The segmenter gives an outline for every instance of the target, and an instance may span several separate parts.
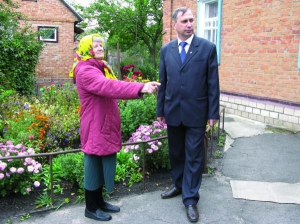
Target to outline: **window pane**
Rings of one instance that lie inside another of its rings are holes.
[[[212,2],[214,3],[209,3],[205,4],[205,18],[210,18],[217,17],[218,9],[218,7],[217,2]]]

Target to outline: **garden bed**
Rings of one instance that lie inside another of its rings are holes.
[[[9,223],[7,220],[13,221],[10,223],[15,223],[20,221],[24,217],[25,219],[27,214],[36,215],[47,212],[55,211],[58,206],[69,206],[75,203],[84,203],[83,199],[78,202],[78,198],[80,195],[77,188],[70,185],[66,182],[61,184],[63,187],[63,194],[54,194],[54,206],[44,207],[37,209],[35,203],[38,198],[43,192],[43,186],[30,193],[30,195],[13,194],[0,199],[0,206],[1,210],[0,217],[0,223]],[[135,183],[130,187],[124,182],[119,182],[115,184],[115,191],[108,197],[115,198],[121,198],[133,194],[142,194],[148,192],[159,191],[163,191],[172,185],[171,175],[169,170],[160,170],[150,174],[146,173],[144,182]],[[213,174],[213,169],[218,169],[221,162],[224,145],[218,145],[217,136],[214,136],[213,140],[212,153],[213,159],[208,165],[210,174]],[[64,203],[66,198],[70,199],[69,203]],[[222,141],[225,141],[224,136]]]

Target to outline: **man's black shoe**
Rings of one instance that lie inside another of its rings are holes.
[[[120,212],[120,207],[114,205],[108,204],[110,203],[105,202],[105,206],[103,207],[101,207],[99,208],[105,212],[115,213]]]
[[[190,222],[197,222],[199,219],[199,214],[198,210],[197,205],[185,205],[186,210],[187,214],[187,217]]]
[[[93,219],[100,221],[108,221],[112,219],[111,215],[108,214],[99,209],[96,210],[96,212],[90,212],[89,210],[85,209],[85,217]]]
[[[172,198],[176,196],[181,194],[181,190],[177,189],[174,185],[172,188],[165,192],[161,194],[161,198],[163,199],[167,199]]]

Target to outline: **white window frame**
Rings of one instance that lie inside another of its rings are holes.
[[[218,60],[218,64],[220,65],[220,61],[221,43],[221,35],[222,15],[222,8],[223,0],[198,0],[197,19],[197,35],[203,38],[205,38],[204,31],[205,33],[205,22],[210,20],[211,21],[213,25],[209,29],[215,31],[214,35],[215,40],[214,42],[216,46],[218,57],[217,55]],[[217,4],[217,17],[211,18],[209,20],[205,20],[205,12],[206,4],[210,3],[214,3],[215,1]],[[209,40],[212,41],[212,39]]]
[[[205,12],[206,4],[213,3],[218,3],[218,0],[200,0],[199,3],[200,8],[199,9],[200,14],[199,12],[198,22],[199,20],[198,27],[198,32],[199,36],[204,38],[207,39],[205,36],[205,32],[206,30],[212,32],[210,33],[215,35],[211,35],[209,41],[210,41],[216,44],[217,40],[218,24],[218,12],[216,17],[209,18],[205,18]],[[208,23],[206,22],[210,23],[210,26],[205,27],[205,23]]]
[[[38,40],[40,40],[44,42],[47,42],[58,43],[58,27],[54,26],[38,26],[38,31],[41,32],[39,31],[44,31],[48,30],[52,31],[54,35],[53,34],[53,38],[43,38],[43,36],[41,35],[38,36]]]

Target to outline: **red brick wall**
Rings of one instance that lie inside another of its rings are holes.
[[[39,63],[36,69],[38,80],[49,80],[68,79],[68,74],[72,66],[74,51],[73,52],[74,44],[74,22],[78,20],[78,18],[59,0],[39,0],[35,2],[18,0],[14,0],[20,4],[20,8],[18,10],[27,16],[28,22],[31,24],[37,29],[38,26],[54,26],[58,27],[58,43],[46,43],[39,60]]]
[[[175,9],[179,7],[187,7],[191,9],[194,15],[196,21],[197,9],[197,1],[195,0],[175,0],[177,1],[169,0],[164,0],[163,2],[164,6],[163,19],[164,23],[163,24],[163,32],[165,33],[163,37],[163,44],[165,44],[169,42],[169,41],[177,38],[176,30],[173,29],[172,24],[172,14]],[[195,21],[195,25],[194,29],[196,33],[197,26]]]
[[[222,33],[220,77],[222,90],[238,93],[294,102],[300,102],[300,73],[297,67],[298,52],[300,37],[300,0],[266,0],[262,1],[246,0],[223,0],[223,4]]]
[[[227,92],[255,96],[265,98],[269,98],[281,101],[286,101],[300,103],[300,73],[297,67],[298,53],[300,38],[300,0],[223,0],[222,32],[221,33],[221,63],[219,67],[221,90]],[[164,25],[163,29],[166,33],[163,38],[163,43],[166,43],[172,39],[176,38],[176,32],[172,31],[171,22],[171,15],[174,9],[181,6],[186,6],[192,9],[196,19],[197,13],[197,1],[180,1],[164,0]]]

